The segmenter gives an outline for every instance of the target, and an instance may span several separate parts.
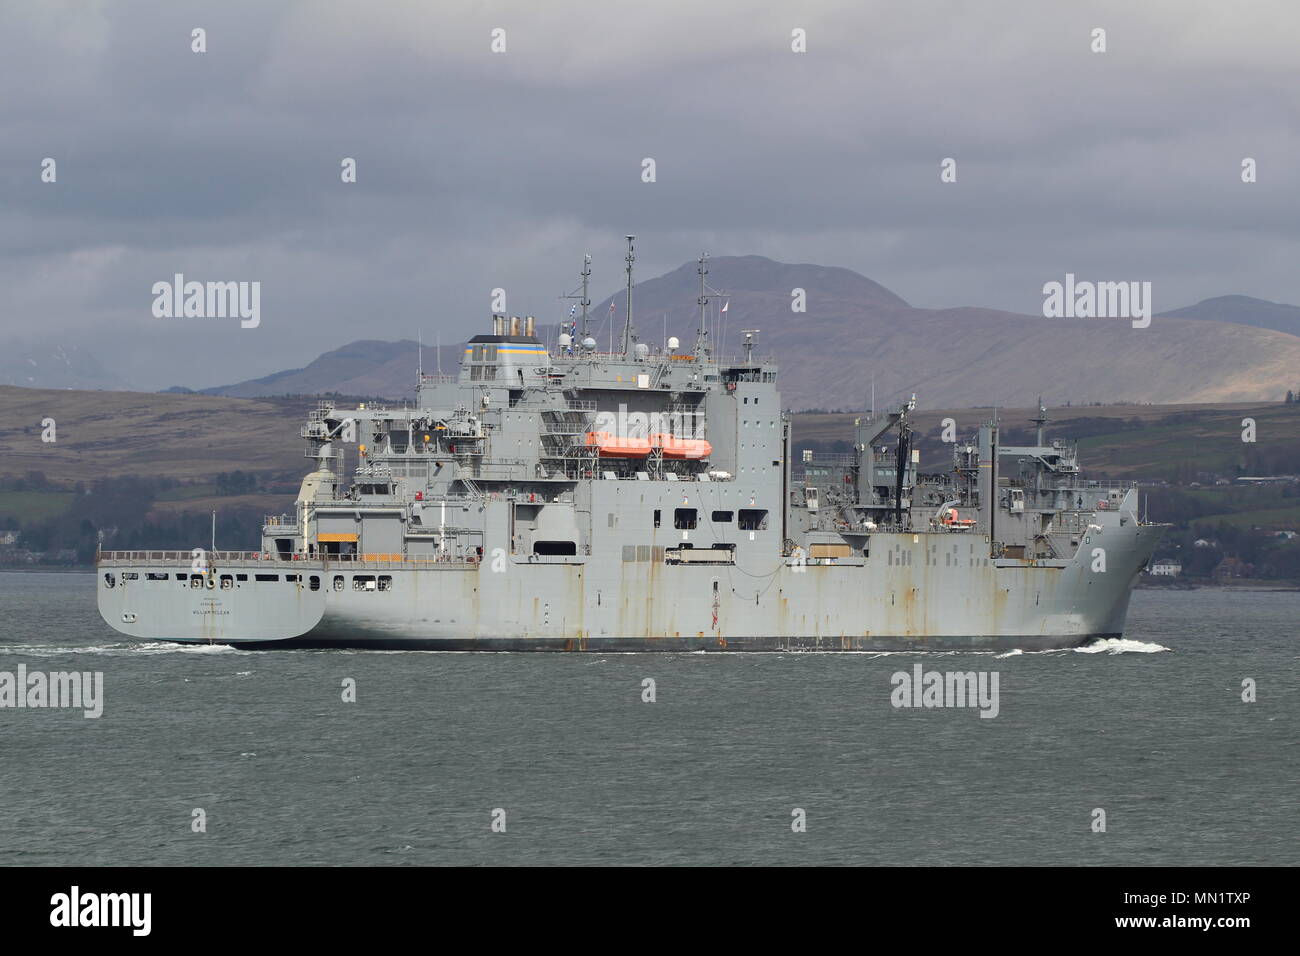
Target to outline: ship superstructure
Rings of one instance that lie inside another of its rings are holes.
[[[921,474],[909,418],[915,400],[854,421],[852,455],[792,457],[791,417],[781,409],[776,363],[757,354],[758,331],[745,332],[740,355],[716,355],[705,321],[707,261],[700,258],[700,325],[692,347],[640,341],[632,316],[632,255],[629,240],[627,318],[615,348],[601,352],[589,328],[584,268],[582,328],[567,325],[548,348],[532,319],[493,314],[489,331],[467,342],[458,375],[420,374],[409,406],[320,404],[301,430],[311,464],[292,514],[267,518],[258,552],[101,552],[97,578],[100,611],[109,624],[133,638],[212,642],[501,650],[742,650],[1062,647],[1121,634],[1133,586],[1162,528],[1139,520],[1136,488],[1084,481],[1072,445],[1044,439],[1042,408],[1033,446],[1002,446],[996,421],[953,445],[950,470]]]

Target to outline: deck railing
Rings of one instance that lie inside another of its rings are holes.
[[[477,566],[479,560],[455,556],[387,554],[333,555],[305,555],[298,553],[283,555],[273,552],[239,551],[203,551],[205,566],[219,572],[234,567],[264,568],[268,571],[282,569],[288,571],[311,569],[322,571],[365,568],[468,568]],[[191,569],[197,559],[191,551],[101,551],[97,557],[97,566],[161,565]]]

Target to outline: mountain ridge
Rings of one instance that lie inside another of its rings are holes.
[[[738,353],[741,329],[758,329],[759,351],[779,358],[783,395],[790,408],[862,408],[874,390],[878,403],[917,392],[932,406],[1031,405],[1040,393],[1049,403],[1109,401],[1172,403],[1280,400],[1288,390],[1300,388],[1300,335],[1260,324],[1268,320],[1284,323],[1300,309],[1245,296],[1221,296],[1155,316],[1149,328],[1135,329],[1124,319],[1056,319],[971,306],[936,309],[915,308],[884,286],[849,268],[779,262],[760,255],[709,259],[709,339],[718,354]],[[199,390],[203,394],[240,397],[332,393],[408,398],[418,362],[416,342],[359,339],[324,353],[306,365],[243,382]],[[677,336],[687,349],[694,343],[698,320],[696,263],[690,262],[633,286],[633,311],[640,340],[661,347],[668,336]],[[595,303],[589,311],[592,334],[603,347],[622,336],[626,293],[619,291]],[[442,369],[456,369],[463,345],[442,346]],[[437,349],[424,347],[424,369],[438,367]],[[807,311],[791,311],[797,289],[803,289]],[[559,325],[546,325],[538,333],[553,340]],[[466,338],[483,329],[469,328]]]

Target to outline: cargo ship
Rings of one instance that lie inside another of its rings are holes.
[[[457,375],[417,373],[413,400],[399,407],[321,402],[301,428],[309,463],[293,513],[266,518],[258,551],[100,551],[97,562],[98,607],[105,621],[128,638],[260,647],[351,647],[512,651],[883,651],[945,649],[1053,649],[1122,635],[1131,593],[1164,528],[1141,520],[1136,487],[1083,480],[1073,444],[1044,438],[1046,411],[1040,406],[1034,444],[1003,445],[994,419],[952,443],[950,469],[921,474],[912,419],[915,397],[853,420],[850,455],[792,454],[792,417],[782,408],[776,359],[757,353],[757,331],[746,331],[735,356],[715,350],[708,320],[707,256],[700,259],[699,323],[692,343],[641,341],[632,317],[632,252],[629,240],[627,305],[621,336],[600,352],[588,315],[589,256],[582,274],[581,312],[543,339],[533,318],[492,314],[490,330],[468,340]]]

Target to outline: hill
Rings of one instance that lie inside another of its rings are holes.
[[[874,281],[849,269],[777,262],[757,255],[711,259],[709,283],[722,292],[710,305],[710,335],[720,353],[738,353],[742,329],[759,329],[759,352],[777,358],[787,407],[861,409],[869,403],[873,380],[878,401],[915,392],[925,406],[1031,405],[1040,394],[1051,404],[1127,401],[1160,404],[1276,401],[1300,385],[1300,336],[1254,324],[1204,317],[1156,317],[1148,328],[1136,329],[1123,319],[1055,319],[976,308],[918,309]],[[330,392],[404,397],[409,395],[417,359],[415,343],[364,340],[324,354],[305,367],[207,392],[242,397]],[[660,345],[669,334],[693,343],[697,319],[698,279],[694,262],[634,286],[634,313],[641,341]],[[624,300],[620,291],[592,307],[593,333],[603,349],[622,332]],[[460,347],[443,346],[443,369],[455,369]],[[791,312],[794,289],[804,289],[807,312]],[[486,317],[464,329],[466,337],[487,328]],[[425,368],[435,365],[433,349],[426,349]]]
[[[1300,307],[1272,302],[1243,295],[1229,295],[1204,300],[1196,304],[1161,314],[1167,317],[1197,319],[1251,326],[1279,331],[1292,335],[1300,336]]]

